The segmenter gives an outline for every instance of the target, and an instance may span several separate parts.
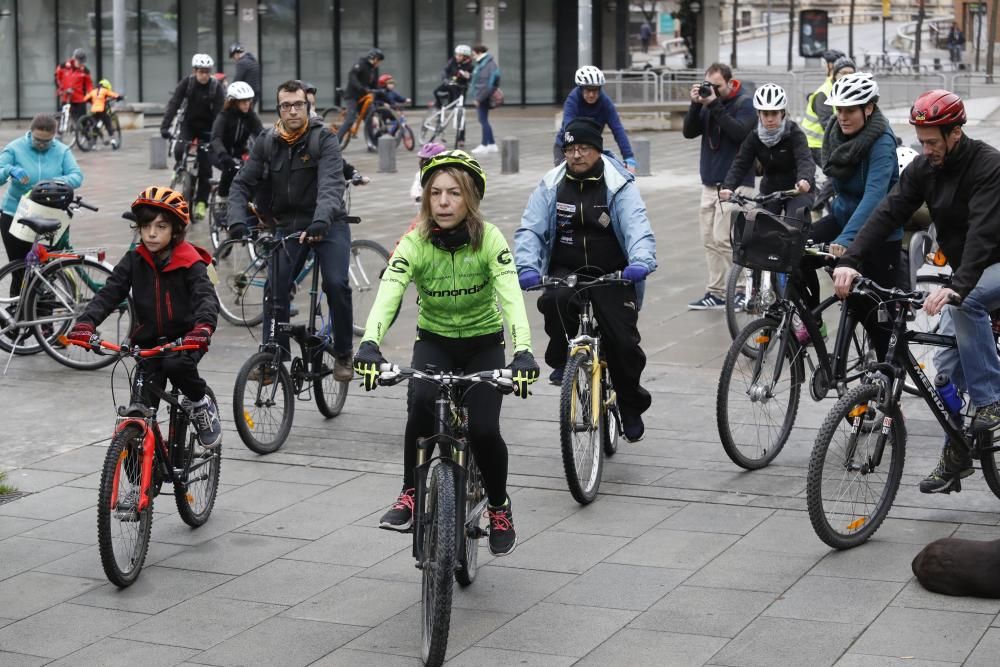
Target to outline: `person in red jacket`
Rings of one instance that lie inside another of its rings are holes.
[[[206,352],[217,323],[219,303],[208,269],[212,260],[208,252],[185,241],[185,236],[190,220],[188,204],[181,194],[169,188],[153,186],[142,191],[132,204],[131,211],[142,242],[123,256],[103,288],[96,294],[78,319],[68,338],[86,344],[96,333],[95,329],[131,292],[135,315],[131,337],[133,343],[147,347],[182,339],[184,345],[198,345],[198,350],[147,359],[147,382],[164,389],[168,378],[183,394],[201,445],[208,449],[221,446],[222,433],[217,406],[210,400],[205,382],[198,373],[197,363]],[[145,398],[150,406],[157,407],[158,398],[147,390]]]
[[[74,121],[86,113],[86,105],[85,96],[95,87],[89,69],[85,66],[86,54],[83,49],[77,48],[70,59],[58,65],[55,71],[55,81],[60,104],[71,103],[71,116]]]

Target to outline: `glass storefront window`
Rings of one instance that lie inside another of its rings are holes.
[[[126,29],[125,44],[126,48],[124,74],[125,78],[122,82],[114,79],[114,51],[113,12],[108,3],[102,3],[101,29],[102,33],[101,41],[102,49],[102,69],[99,76],[110,80],[115,91],[126,95],[133,101],[139,101],[139,85],[138,30],[139,21],[138,6],[138,0],[126,0]]]
[[[415,94],[411,73],[412,44],[411,39],[411,30],[412,20],[409,2],[397,0],[379,0],[378,43],[387,58],[380,68],[380,73],[392,75],[396,83],[396,91],[405,97],[411,97]]]
[[[440,0],[416,0],[417,42],[416,48],[417,70],[417,100],[432,101],[434,89],[440,84],[440,72],[450,56],[447,45],[445,1]]]
[[[12,90],[15,83],[15,77],[14,68],[17,62],[15,49],[16,25],[16,17],[14,13],[14,0],[0,0],[0,80],[7,83],[8,89]],[[15,95],[0,96],[0,118],[16,118],[16,99]]]
[[[272,111],[275,107],[274,92],[282,82],[299,76],[296,70],[296,0],[278,0],[266,3],[267,11],[260,16],[260,42],[263,48],[258,56],[261,64],[262,76],[262,93],[261,108]]]
[[[507,0],[507,9],[499,14],[499,51],[497,60],[501,68],[501,86],[507,103],[517,104],[522,102],[521,93],[521,84],[522,80],[521,71],[522,66],[521,57],[521,12],[522,0]]]
[[[374,45],[374,34],[373,23],[374,19],[373,0],[340,0],[340,20],[337,28],[340,33],[340,87],[346,90],[350,70],[358,60],[366,55]],[[384,61],[380,67],[380,73],[394,67],[399,68],[400,62]]]
[[[477,34],[478,25],[481,18],[479,14],[475,13],[470,13],[467,9],[465,0],[454,0],[454,30],[453,34],[454,40],[454,45],[461,44],[466,44],[470,46],[474,46],[478,43]]]
[[[321,108],[327,108],[333,105],[335,82],[335,60],[333,56],[334,40],[332,1],[328,0],[300,0],[300,33],[299,37],[301,60],[300,78],[317,86],[317,105]]]
[[[181,29],[180,34],[181,54],[182,60],[189,59],[195,53],[207,53],[217,61],[217,69],[221,70],[224,64],[218,60],[221,56],[216,37],[216,4],[212,2],[206,2],[195,0],[180,0],[180,19]]]
[[[175,0],[142,0],[139,26],[141,37],[140,46],[141,70],[140,87],[142,100],[166,104],[181,76],[186,76],[190,71],[190,54],[181,56],[182,68],[178,73],[178,45],[177,4]]]
[[[20,79],[19,100],[20,116],[27,118],[39,112],[52,112],[58,110],[58,104],[54,82],[54,71],[59,61],[54,57],[56,48],[55,0],[43,0],[34,2],[19,2],[17,31],[20,36],[17,57]]]
[[[556,28],[555,0],[532,0],[526,6],[525,47],[526,103],[554,103],[556,73],[555,62]]]
[[[95,33],[92,29],[94,16],[94,0],[63,0],[58,3],[57,13],[58,23],[58,39],[59,57],[63,62],[70,57],[76,48],[83,48],[88,58],[86,65],[90,68],[92,76],[96,73],[97,61],[95,50],[96,43]]]

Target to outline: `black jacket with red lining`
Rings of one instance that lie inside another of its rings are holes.
[[[145,347],[180,338],[199,324],[207,324],[214,331],[217,325],[219,302],[207,268],[212,259],[208,252],[185,241],[176,246],[165,266],[160,267],[151,253],[141,244],[126,253],[116,266],[110,279],[88,305],[78,321],[98,326],[131,292],[136,314],[130,341]]]

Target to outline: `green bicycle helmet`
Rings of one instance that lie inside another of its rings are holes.
[[[420,183],[422,187],[426,185],[432,173],[437,170],[444,167],[456,167],[465,170],[473,177],[480,199],[485,196],[486,184],[486,174],[479,162],[463,150],[451,150],[442,152],[430,158],[421,171]]]

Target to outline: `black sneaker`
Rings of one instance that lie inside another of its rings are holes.
[[[549,383],[560,387],[563,381],[564,371],[564,367],[558,367],[553,369],[549,376]]]
[[[644,423],[640,415],[632,416],[623,411],[621,412],[623,435],[628,442],[633,443],[640,441],[644,435]]]
[[[411,528],[415,501],[415,488],[409,488],[403,490],[398,497],[398,499],[382,517],[379,523],[379,527],[385,529],[403,532],[407,531]]]
[[[1000,401],[978,409],[972,424],[972,429],[973,433],[982,433],[988,431],[996,431],[1000,426]]]
[[[354,378],[353,359],[351,355],[336,357],[333,370],[334,379],[338,382],[349,382]]]
[[[504,506],[497,508],[488,505],[487,515],[490,522],[489,539],[489,549],[494,556],[501,557],[510,554],[516,546],[516,535],[512,521],[512,507],[509,496]]]
[[[222,428],[217,409],[213,401],[209,400],[204,405],[191,405],[191,413],[192,423],[195,427],[200,444],[207,449],[218,448],[222,441]]]
[[[920,482],[919,489],[923,494],[961,492],[961,479],[968,477],[974,472],[971,456],[967,452],[961,453],[956,450],[960,448],[950,446],[947,440],[938,463],[934,470]]]

